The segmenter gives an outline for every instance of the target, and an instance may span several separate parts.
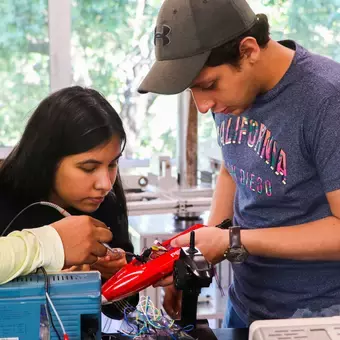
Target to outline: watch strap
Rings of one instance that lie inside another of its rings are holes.
[[[240,228],[239,226],[234,226],[229,228],[229,247],[232,248],[239,248],[243,245],[241,243]]]

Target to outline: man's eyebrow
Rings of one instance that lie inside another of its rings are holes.
[[[198,88],[205,84],[209,83],[213,81],[213,79],[207,78],[205,79],[203,79],[199,81],[197,81],[191,85],[190,85],[189,89],[196,88]]]
[[[200,86],[201,83],[204,82],[204,78],[203,80],[199,80],[193,81],[193,82],[190,86],[189,88],[194,88]]]

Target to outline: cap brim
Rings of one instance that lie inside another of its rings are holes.
[[[139,87],[138,92],[143,94],[149,92],[161,94],[176,94],[181,92],[188,88],[192,82],[200,72],[207,60],[210,54],[210,50],[197,55],[187,58],[172,60],[156,61],[147,75]]]

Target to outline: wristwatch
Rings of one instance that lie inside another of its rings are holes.
[[[228,249],[224,252],[224,258],[228,260],[233,263],[238,264],[243,263],[247,258],[249,254],[246,248],[242,245],[241,241],[240,232],[240,227],[238,226],[233,226],[228,228],[229,232],[229,245]]]

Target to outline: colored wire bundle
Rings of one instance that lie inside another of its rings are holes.
[[[156,308],[150,298],[150,297],[141,296],[139,303],[134,311],[129,310],[128,308],[124,310],[124,321],[119,332],[133,339],[146,339],[153,336],[167,336],[174,340],[181,339],[194,339],[185,332],[191,331],[194,327],[191,325],[182,328],[176,324],[174,320],[173,320],[160,309]]]

